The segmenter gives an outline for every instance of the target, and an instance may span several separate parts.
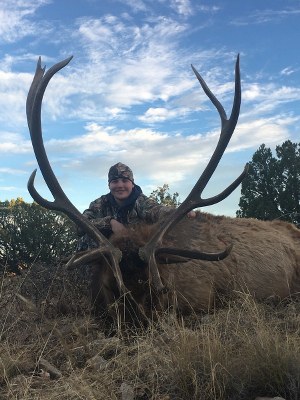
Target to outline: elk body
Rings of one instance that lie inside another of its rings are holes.
[[[181,263],[176,257],[173,262],[172,255],[161,255],[158,260],[158,269],[166,292],[152,292],[149,283],[148,265],[138,257],[138,250],[151,235],[151,231],[159,229],[155,225],[150,227],[143,225],[132,227],[126,238],[111,237],[111,241],[123,251],[123,258],[120,265],[125,285],[145,312],[149,317],[154,309],[159,310],[173,306],[182,314],[197,312],[207,312],[220,304],[224,299],[233,297],[240,292],[249,293],[259,300],[281,300],[300,293],[300,231],[294,225],[281,221],[260,221],[255,219],[233,218],[202,213],[197,213],[196,220],[183,219],[166,238],[168,245],[176,246],[180,245],[186,248],[205,248],[212,251],[224,248],[224,243],[232,242],[234,245],[229,255],[221,261],[189,260]],[[93,299],[96,311],[100,314],[113,305],[120,296],[113,273],[109,265],[103,259],[93,264]]]
[[[221,121],[221,134],[215,150],[207,166],[183,203],[162,221],[155,225],[142,225],[129,227],[127,236],[113,236],[108,239],[99,232],[93,224],[80,213],[67,197],[57,180],[48,160],[43,143],[41,124],[41,107],[43,95],[52,76],[70,62],[70,58],[55,65],[45,73],[39,60],[34,78],[28,94],[26,107],[28,124],[35,154],[42,174],[54,198],[52,202],[40,197],[34,186],[35,170],[28,181],[28,189],[34,200],[44,207],[64,212],[68,216],[95,241],[97,247],[75,254],[68,263],[68,268],[87,264],[92,265],[93,273],[92,285],[93,301],[96,311],[110,310],[117,300],[122,299],[125,310],[129,309],[148,315],[154,310],[164,309],[172,305],[183,313],[206,311],[215,306],[221,296],[231,296],[238,291],[246,291],[260,300],[275,297],[281,299],[300,292],[300,232],[294,225],[278,221],[266,222],[251,219],[243,219],[220,217],[198,212],[196,220],[190,220],[184,217],[190,210],[218,203],[228,196],[241,182],[247,171],[247,167],[237,179],[222,192],[211,198],[202,198],[202,193],[214,172],[230,140],[238,120],[241,98],[239,66],[239,58],[237,59],[235,73],[235,92],[232,112],[228,120],[224,109],[196,70],[192,67],[203,89],[218,111]]]

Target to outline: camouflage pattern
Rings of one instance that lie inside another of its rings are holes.
[[[108,177],[108,182],[110,183],[112,180],[120,178],[126,178],[130,180],[132,182],[134,182],[133,172],[132,171],[128,166],[119,162],[111,167],[109,170]]]
[[[134,224],[143,221],[150,224],[158,221],[163,216],[173,212],[174,208],[161,205],[154,200],[141,193],[136,200],[133,208],[129,212],[128,210],[126,225]],[[83,215],[87,217],[106,237],[110,236],[112,232],[110,224],[111,219],[118,219],[118,207],[111,204],[108,199],[108,195],[104,195],[90,203],[89,209],[84,211]],[[88,248],[95,247],[86,234],[78,241],[77,251],[85,250]]]

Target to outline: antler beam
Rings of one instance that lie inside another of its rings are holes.
[[[93,252],[80,256],[77,260],[71,259],[73,264],[81,264],[97,258],[103,256],[107,257],[113,271],[121,294],[125,294],[127,290],[124,284],[119,265],[122,255],[121,251],[113,246],[96,228],[88,219],[84,217],[70,201],[61,187],[51,167],[44,147],[41,123],[41,110],[43,97],[48,84],[55,73],[62,69],[71,61],[72,56],[54,65],[45,73],[45,67],[41,68],[41,58],[39,58],[35,74],[27,96],[26,109],[28,125],[35,155],[42,174],[47,185],[55,200],[51,202],[40,196],[34,186],[34,182],[36,170],[31,174],[28,183],[28,189],[31,195],[36,202],[46,208],[64,212],[76,224],[94,240],[99,247],[91,251]]]
[[[215,204],[223,200],[233,192],[241,182],[247,173],[248,168],[247,164],[241,175],[223,191],[214,197],[202,199],[202,193],[218,165],[231,138],[237,123],[240,110],[241,98],[241,84],[240,79],[239,56],[238,54],[235,67],[235,91],[232,112],[228,120],[224,108],[211,91],[202,77],[192,65],[192,68],[198,80],[204,91],[216,108],[219,114],[221,121],[221,131],[218,143],[212,156],[208,164],[190,193],[181,205],[175,211],[170,217],[165,220],[159,231],[154,234],[150,240],[144,247],[140,249],[140,255],[143,260],[148,261],[153,285],[157,291],[162,291],[164,287],[161,280],[156,261],[156,255],[162,252],[161,245],[164,237],[168,231],[184,217],[187,213],[195,208]],[[164,254],[172,254],[181,255],[186,254],[187,257],[195,259],[212,260],[220,260],[228,255],[232,246],[230,245],[222,253],[206,253],[198,251],[187,251],[180,249],[163,248]]]

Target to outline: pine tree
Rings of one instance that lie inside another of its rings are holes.
[[[236,213],[237,217],[256,218],[264,220],[283,219],[298,224],[300,221],[300,207],[299,203],[300,195],[300,144],[296,144],[286,140],[281,146],[276,147],[277,158],[273,157],[271,149],[262,144],[254,154],[252,160],[249,164],[249,171],[242,183],[239,205],[240,209]]]

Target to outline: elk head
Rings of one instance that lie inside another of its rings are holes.
[[[81,214],[68,198],[62,189],[50,165],[43,142],[41,123],[41,114],[42,100],[47,86],[53,75],[67,65],[73,57],[71,57],[54,65],[46,72],[41,66],[41,59],[39,58],[36,70],[27,98],[26,108],[28,124],[32,143],[37,161],[45,181],[54,198],[52,202],[41,197],[34,187],[34,182],[36,170],[31,175],[28,182],[28,189],[31,195],[36,202],[46,208],[63,212],[95,241],[98,247],[75,255],[69,262],[67,266],[76,266],[94,261],[104,256],[112,268],[121,296],[127,292],[119,265],[122,257],[121,251],[116,247],[103,235],[98,231],[90,221]],[[239,114],[241,99],[241,88],[240,83],[239,60],[238,55],[235,70],[235,92],[233,106],[230,118],[228,120],[224,108],[210,90],[203,79],[193,66],[191,66],[204,91],[218,111],[221,121],[221,130],[220,137],[214,152],[207,166],[188,196],[172,215],[168,216],[160,227],[145,245],[139,249],[139,256],[149,267],[149,279],[154,289],[158,292],[164,290],[157,265],[157,260],[162,254],[174,256],[184,259],[198,259],[215,261],[225,258],[229,253],[232,246],[228,246],[224,251],[217,253],[206,253],[201,251],[167,247],[162,246],[165,235],[191,210],[198,207],[202,207],[218,203],[231,194],[241,182],[247,171],[247,165],[239,177],[222,192],[210,198],[203,199],[201,195],[214,172],[228,144],[236,126]]]

